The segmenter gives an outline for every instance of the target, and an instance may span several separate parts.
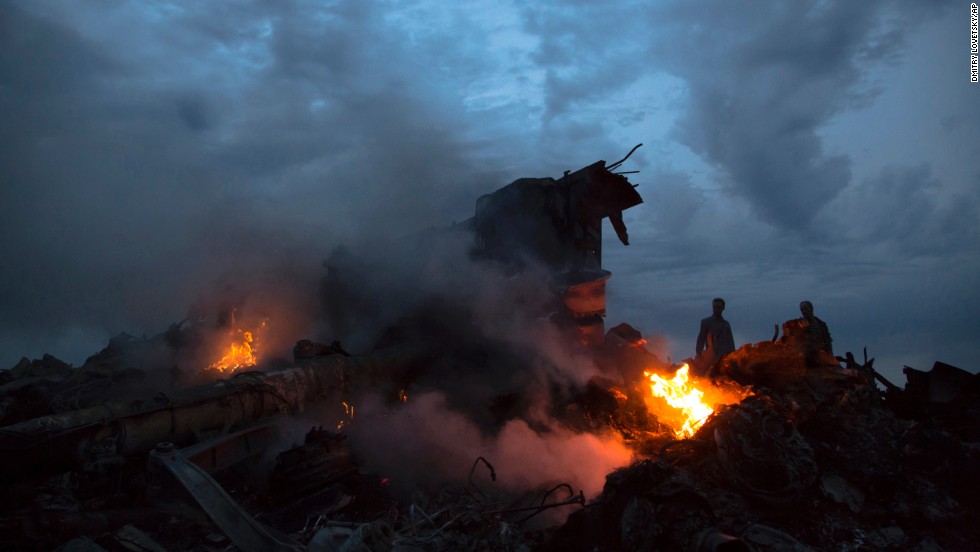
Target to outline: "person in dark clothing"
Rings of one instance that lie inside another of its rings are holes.
[[[735,350],[733,335],[729,322],[723,318],[722,313],[725,308],[725,301],[721,298],[715,298],[712,302],[712,316],[702,319],[696,345],[696,355],[699,359],[703,359],[704,364],[711,366],[726,355]]]
[[[802,316],[801,321],[805,329],[808,349],[821,350],[833,355],[832,340],[827,324],[813,315],[813,304],[809,301],[802,301],[800,304],[800,309]]]

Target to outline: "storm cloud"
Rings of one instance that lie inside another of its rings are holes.
[[[622,1],[600,6],[583,2],[385,2],[381,1],[192,3],[104,1],[81,4],[18,0],[0,5],[0,258],[0,367],[49,352],[78,364],[118,332],[155,333],[183,317],[193,301],[229,284],[274,281],[299,297],[322,276],[321,261],[340,243],[356,248],[471,217],[476,198],[520,177],[559,176],[603,158],[611,162],[643,141],[626,168],[647,202],[625,213],[633,245],[606,244],[604,263],[612,273],[608,322],[631,321],[678,359],[690,354],[697,325],[715,295],[725,295],[738,342],[769,338],[773,324],[794,316],[799,299],[811,298],[843,350],[867,347],[892,371],[938,359],[970,367],[979,351],[967,330],[978,307],[978,160],[969,146],[980,130],[980,109],[959,49],[967,42],[964,9],[951,2],[818,2],[801,5]]]

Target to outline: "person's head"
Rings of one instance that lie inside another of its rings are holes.
[[[805,300],[800,303],[800,311],[804,318],[808,320],[812,320],[813,316],[813,306],[811,302]]]
[[[725,308],[725,303],[724,299],[720,298],[716,298],[712,300],[712,309],[713,315],[717,317],[721,315]]]

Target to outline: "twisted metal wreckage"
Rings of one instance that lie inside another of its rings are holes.
[[[362,384],[403,374],[433,354],[431,343],[406,341],[354,357],[339,348],[311,352],[309,341],[300,341],[293,365],[263,371],[241,372],[227,379],[138,400],[105,400],[77,409],[62,408],[25,420],[23,414],[38,411],[23,405],[34,398],[30,384],[37,383],[40,390],[99,370],[96,354],[80,369],[71,368],[50,357],[31,363],[25,360],[9,373],[26,374],[26,378],[6,377],[1,420],[10,424],[0,428],[0,476],[9,486],[65,472],[97,475],[118,474],[136,459],[148,459],[154,489],[176,485],[183,489],[241,550],[303,549],[297,541],[257,522],[216,481],[213,475],[258,456],[276,444],[276,420],[344,395],[355,381]],[[517,270],[529,259],[547,266],[559,283],[562,312],[559,322],[575,328],[592,343],[602,339],[607,272],[601,269],[602,219],[609,218],[622,244],[629,244],[621,212],[643,201],[623,173],[614,172],[639,146],[621,160],[608,165],[602,160],[558,178],[523,178],[477,200],[475,216],[461,225],[475,236],[474,256],[503,263]],[[492,509],[480,515],[520,514],[526,518],[547,509],[568,504],[584,504],[584,496],[563,484],[544,493],[537,505]],[[340,438],[313,431],[320,441],[331,443],[328,455],[340,458],[334,480],[354,469]],[[133,345],[136,339],[120,335],[103,353]],[[72,526],[66,516],[55,516],[53,525]],[[114,364],[112,378],[131,368]],[[562,488],[570,494],[566,500],[554,498]],[[188,330],[175,324],[167,335]]]
[[[438,496],[415,496],[404,511],[388,497],[383,478],[361,474],[341,426],[351,419],[346,397],[357,390],[403,383],[446,353],[441,339],[397,330],[364,355],[350,355],[339,346],[298,341],[292,360],[261,371],[241,371],[218,381],[128,400],[112,395],[113,385],[136,375],[129,360],[192,341],[197,328],[178,325],[150,340],[120,336],[77,369],[49,356],[0,373],[0,474],[6,508],[0,512],[0,544],[12,549],[123,550],[200,550],[458,550],[602,550],[767,551],[916,549],[922,552],[971,549],[980,529],[967,521],[978,513],[978,499],[967,490],[980,486],[980,376],[938,362],[929,373],[906,367],[907,384],[903,390],[875,372],[872,360],[820,358],[821,367],[808,366],[803,343],[784,327],[784,337],[742,347],[714,367],[715,385],[745,385],[741,400],[719,407],[691,437],[678,437],[648,412],[634,384],[653,365],[666,366],[643,347],[640,333],[624,324],[605,332],[605,285],[611,274],[602,268],[602,220],[608,218],[623,245],[630,244],[621,213],[643,201],[619,168],[634,150],[622,160],[608,165],[602,160],[558,178],[520,179],[477,200],[474,217],[457,226],[474,235],[474,256],[516,273],[530,263],[547,267],[559,312],[553,319],[571,346],[593,351],[596,364],[623,375],[623,383],[594,377],[578,394],[556,406],[566,424],[587,431],[618,431],[642,460],[608,475],[602,493],[591,501],[567,484],[548,486],[515,499],[492,488],[498,476],[490,460],[479,456],[472,464],[466,486],[448,487]],[[343,404],[338,431],[313,427],[299,446],[284,445],[283,422]],[[533,531],[527,523],[543,513],[577,505],[565,523],[548,531]],[[241,469],[274,454],[274,468],[261,476],[264,492],[251,491]]]

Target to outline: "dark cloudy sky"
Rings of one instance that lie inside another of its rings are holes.
[[[217,283],[269,269],[320,276],[320,262],[338,242],[364,246],[376,239],[469,218],[477,197],[523,176],[557,176],[599,160],[617,160],[638,142],[645,144],[626,165],[646,202],[626,213],[632,244],[624,249],[608,231],[604,266],[611,271],[608,326],[627,320],[650,337],[661,355],[691,356],[699,319],[709,314],[711,297],[725,296],[737,343],[768,340],[774,324],[799,316],[797,303],[807,297],[834,334],[836,352],[868,350],[880,369],[900,384],[903,363],[926,370],[938,359],[977,371],[980,348],[980,86],[969,82],[969,2],[849,1],[732,3],[724,1],[513,2],[501,1],[246,1],[222,2],[1,0],[0,13],[0,367],[48,352],[78,365],[119,332],[155,334],[183,317],[192,301]]]

